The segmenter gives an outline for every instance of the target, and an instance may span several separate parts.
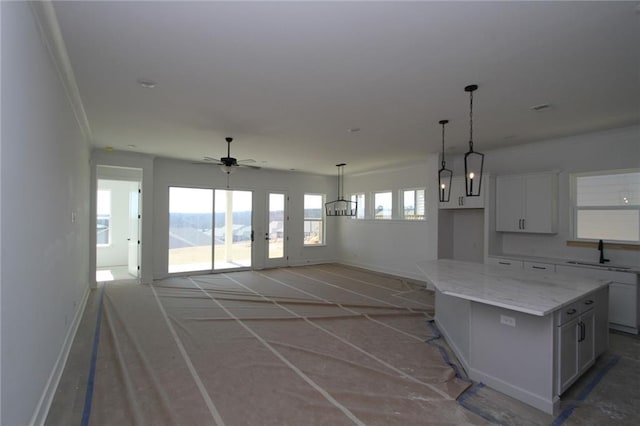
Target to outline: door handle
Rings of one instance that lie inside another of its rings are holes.
[[[254,242],[254,230],[252,230],[251,233],[251,242]]]

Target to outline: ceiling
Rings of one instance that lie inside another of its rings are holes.
[[[640,7],[637,2],[151,2],[55,2],[54,7],[90,126],[93,145],[188,160],[226,156],[225,136],[233,136],[232,157],[256,159],[256,166],[334,175],[336,163],[347,163],[345,174],[422,160],[441,149],[441,119],[448,119],[446,142],[450,154],[465,152],[469,137],[469,97],[463,87],[473,83],[480,85],[474,96],[474,145],[477,151],[640,123]],[[138,85],[139,78],[155,81],[153,90]],[[534,112],[533,105],[550,104],[549,108]]]

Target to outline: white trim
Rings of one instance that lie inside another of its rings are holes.
[[[70,351],[85,309],[90,292],[90,288],[88,285],[78,307],[75,313],[71,325],[68,330],[57,358],[35,410],[30,420],[29,425],[43,425],[46,419],[61,378],[69,356]]]

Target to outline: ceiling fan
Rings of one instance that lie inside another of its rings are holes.
[[[203,160],[207,163],[220,165],[221,170],[225,173],[230,174],[234,172],[237,167],[246,167],[256,169],[262,169],[258,166],[249,165],[256,162],[252,159],[238,160],[230,155],[230,146],[233,139],[232,137],[226,137],[225,139],[227,143],[227,156],[222,158],[218,159],[211,157],[205,156]]]

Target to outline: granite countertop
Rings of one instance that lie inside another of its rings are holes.
[[[604,286],[609,285],[607,281],[553,273],[543,274],[521,270],[506,269],[495,266],[478,263],[442,259],[439,260],[419,262],[418,267],[437,290],[444,294],[538,316],[544,316],[572,303],[583,296]]]

